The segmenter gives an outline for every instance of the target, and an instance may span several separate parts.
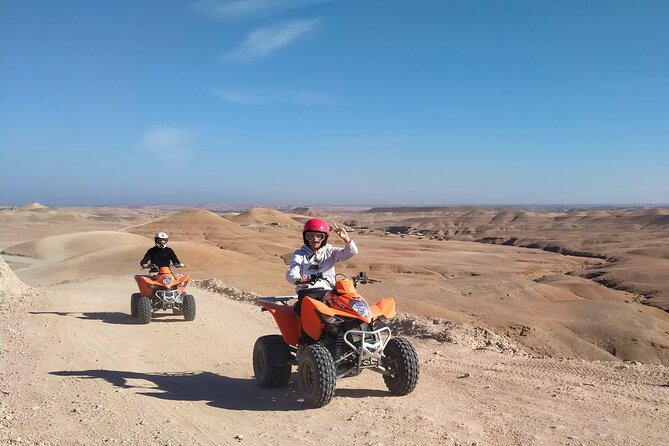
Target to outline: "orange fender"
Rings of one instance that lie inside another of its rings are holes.
[[[156,283],[146,276],[140,275],[135,275],[134,277],[137,284],[139,288],[141,295],[147,297],[151,297],[154,291],[149,287],[149,283]]]
[[[270,303],[262,303],[261,306],[272,314],[278,326],[284,340],[288,345],[297,346],[299,341],[300,333],[300,320],[294,311],[293,306],[289,306]]]
[[[375,319],[382,315],[388,318],[394,317],[396,313],[395,308],[395,303],[393,297],[387,297],[382,299],[370,307],[371,314],[373,319]]]
[[[305,297],[302,302],[301,307],[301,316],[302,328],[311,338],[316,340],[320,339],[323,328],[324,329],[325,325],[318,316],[319,313],[325,316],[341,316],[347,318],[356,317],[353,314],[335,309],[322,302],[309,297]],[[357,318],[364,322],[368,322],[370,321],[358,315]]]
[[[328,316],[334,315],[334,310],[318,300],[315,300],[309,297],[304,297],[301,304],[301,316],[302,328],[311,338],[316,340],[320,339],[321,333],[325,326],[318,316],[318,312]]]
[[[176,286],[178,290],[183,292],[188,284],[189,279],[189,275],[184,275],[177,279],[176,280],[172,274],[159,274],[154,281],[150,276],[142,275],[135,275],[134,278],[142,296],[151,297],[153,294],[153,289],[151,289],[149,285],[153,285],[164,289],[164,285],[162,281],[163,278],[167,277],[174,279],[170,286]]]

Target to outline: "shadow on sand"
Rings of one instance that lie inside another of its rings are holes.
[[[53,375],[68,377],[78,377],[86,379],[102,379],[117,387],[127,389],[137,389],[138,394],[166,400],[185,401],[206,401],[210,406],[232,410],[263,410],[282,411],[303,410],[308,408],[297,400],[296,385],[291,382],[288,386],[277,389],[264,389],[259,387],[253,379],[230,378],[209,372],[191,373],[142,373],[126,371],[96,369],[79,371],[63,371],[49,372]],[[150,381],[153,385],[136,381]]]
[[[285,387],[270,389],[260,388],[254,379],[233,378],[209,372],[189,373],[144,373],[125,371],[96,369],[94,370],[49,372],[53,375],[68,377],[77,377],[85,379],[102,379],[119,388],[128,389],[136,389],[138,394],[167,400],[184,401],[206,401],[209,406],[230,410],[285,411],[307,410],[311,408],[297,399],[300,397],[298,387],[294,379]],[[344,398],[392,397],[391,393],[382,390],[357,388],[355,389],[337,389],[335,397]]]
[[[336,391],[336,397],[345,398],[355,398],[378,397],[393,397],[395,396],[388,391],[372,389],[357,388],[355,389],[339,389],[339,387]]]
[[[120,325],[133,325],[138,324],[138,320],[129,314],[120,312],[61,312],[54,311],[50,312],[30,312],[30,314],[39,315],[46,315],[69,316],[87,320],[98,320],[106,323]],[[151,319],[151,323],[157,322],[161,323],[186,322],[182,316],[176,315],[169,313],[155,313]]]

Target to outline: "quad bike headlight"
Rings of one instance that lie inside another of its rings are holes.
[[[358,301],[353,301],[351,302],[351,306],[357,313],[366,318],[370,317],[371,313],[369,307],[365,301],[361,300],[356,300]]]
[[[162,281],[165,286],[168,287],[169,287],[170,283],[171,283],[171,279],[169,278],[164,278]]]

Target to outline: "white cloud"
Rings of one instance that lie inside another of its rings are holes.
[[[335,96],[327,94],[314,92],[293,90],[248,90],[220,90],[215,92],[216,95],[229,102],[247,105],[257,105],[281,103],[286,104],[327,105],[335,105],[339,102]]]
[[[158,127],[150,130],[145,133],[141,139],[140,146],[158,156],[160,160],[165,162],[178,161],[184,160],[190,156],[190,152],[187,148],[187,132],[182,129],[166,127]]]
[[[235,62],[244,62],[265,57],[273,52],[290,44],[316,27],[319,23],[319,19],[312,19],[310,20],[298,20],[279,23],[269,27],[260,28],[252,31],[238,47],[224,57],[227,60]]]
[[[331,0],[200,0],[190,5],[191,9],[210,18],[218,20],[232,20],[266,16],[282,10],[302,8],[317,4],[325,3]]]

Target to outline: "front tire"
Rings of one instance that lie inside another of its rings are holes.
[[[412,392],[416,386],[419,378],[419,364],[417,354],[414,348],[405,338],[399,337],[395,337],[390,339],[384,350],[384,356],[382,360],[382,365],[388,370],[389,374],[384,376],[384,381],[390,392],[396,395],[406,395]]]
[[[183,297],[182,309],[184,318],[187,321],[194,321],[196,314],[196,305],[195,300],[193,296],[188,294]]]
[[[312,407],[321,407],[329,403],[334,396],[336,388],[336,371],[334,362],[330,353],[323,345],[317,343],[306,346],[302,351],[299,356],[298,370],[299,384],[304,396],[306,404]]]
[[[137,318],[138,316],[138,304],[140,297],[141,299],[141,294],[139,293],[133,293],[131,296],[131,313],[132,317]]]
[[[253,354],[253,367],[256,380],[259,386],[265,388],[271,388],[283,386],[289,381],[292,367],[291,364],[292,359],[289,347],[280,335],[269,335],[258,338],[254,345]]]
[[[151,321],[152,309],[151,301],[148,297],[144,296],[140,296],[137,304],[138,320],[139,324],[147,324]]]

